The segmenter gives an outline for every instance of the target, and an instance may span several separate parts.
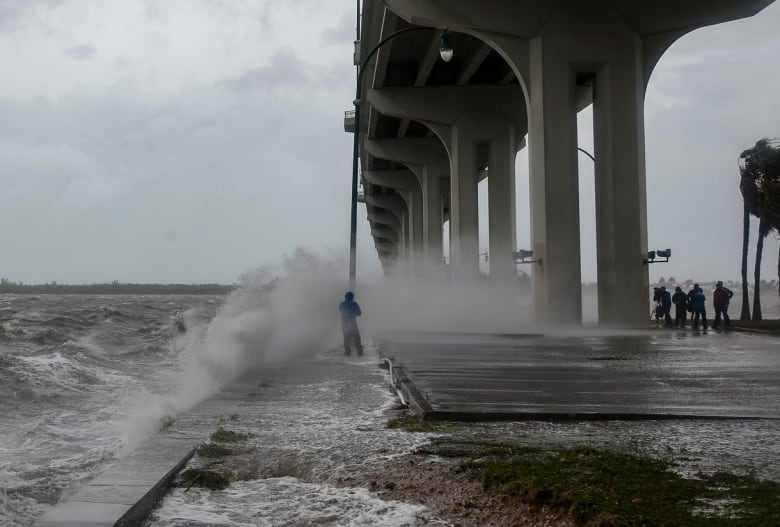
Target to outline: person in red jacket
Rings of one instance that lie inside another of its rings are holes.
[[[724,286],[722,281],[718,281],[713,296],[713,301],[715,312],[715,317],[713,323],[713,328],[718,328],[721,323],[721,315],[725,326],[730,326],[730,319],[727,313],[729,302],[733,295],[733,292]]]

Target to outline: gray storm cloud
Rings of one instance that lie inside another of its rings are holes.
[[[68,57],[73,59],[77,61],[85,61],[90,59],[98,52],[93,46],[87,45],[80,45],[65,50],[64,54]]]

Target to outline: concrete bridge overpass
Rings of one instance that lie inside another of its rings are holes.
[[[697,28],[755,15],[774,0],[481,0],[363,0],[358,59],[396,31],[416,25],[433,29],[402,33],[382,45],[364,73],[361,92],[360,174],[371,231],[383,267],[430,277],[442,275],[442,224],[450,220],[450,277],[465,281],[479,274],[477,183],[488,177],[490,280],[497,283],[515,282],[515,154],[528,143],[530,164],[530,210],[533,254],[540,262],[533,265],[534,301],[539,322],[570,324],[582,322],[581,295],[576,112],[593,103],[599,318],[602,325],[641,325],[647,322],[648,285],[643,96],[656,62],[676,39]],[[451,62],[439,61],[440,29],[446,27],[455,52]]]

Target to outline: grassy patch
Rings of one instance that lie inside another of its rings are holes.
[[[469,457],[483,457],[463,464],[462,468],[481,479],[486,489],[518,496],[525,500],[569,509],[576,521],[595,527],[673,526],[678,527],[767,527],[780,525],[780,483],[722,473],[700,476],[695,479],[683,478],[670,470],[671,464],[665,461],[609,451],[586,448],[567,449],[550,452],[489,444],[467,443],[458,446],[454,444],[444,445],[450,451],[470,452]],[[502,447],[510,453],[501,453]]]
[[[212,470],[197,468],[191,468],[183,472],[180,477],[182,484],[188,488],[195,486],[215,490],[221,490],[229,486],[230,480],[220,473]]]
[[[401,416],[403,417],[393,418],[388,420],[386,426],[389,429],[401,429],[410,432],[434,432],[441,431],[446,425],[439,421],[429,421],[421,419],[415,416]]]
[[[525,447],[503,443],[469,440],[458,440],[448,437],[440,437],[431,439],[429,444],[417,448],[416,453],[422,455],[434,455],[453,458],[484,458],[488,457],[503,458],[540,453],[541,449],[533,447]]]
[[[219,442],[223,443],[230,442],[238,442],[247,440],[249,438],[249,434],[239,433],[225,429],[221,427],[217,431],[212,434],[210,438],[212,442]]]
[[[198,447],[197,451],[200,456],[204,458],[215,458],[224,457],[232,454],[232,450],[226,448],[219,444],[211,442],[203,444]]]

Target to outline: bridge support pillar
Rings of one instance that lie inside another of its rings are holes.
[[[365,148],[374,157],[395,161],[405,165],[416,175],[422,194],[422,254],[423,276],[427,278],[442,276],[443,253],[442,248],[443,207],[442,194],[444,181],[449,179],[449,160],[441,142],[435,138],[417,138],[413,139],[403,139],[365,140]]]
[[[451,174],[450,183],[450,267],[452,276],[458,279],[475,279],[479,273],[479,244],[477,194],[478,173],[481,162],[488,161],[490,265],[491,279],[500,282],[517,279],[511,256],[515,246],[514,158],[525,130],[525,115],[520,88],[516,86],[497,87],[425,88],[388,88],[380,90],[368,90],[369,103],[383,113],[397,117],[416,120],[425,124],[435,132],[444,144],[449,154]],[[488,147],[488,160],[479,159],[479,147]]]
[[[537,313],[542,320],[558,323],[582,323],[581,292],[576,102],[578,85],[591,84],[593,90],[594,118],[597,252],[598,264],[599,322],[603,325],[635,325],[646,322],[648,275],[644,260],[647,244],[644,140],[644,75],[641,38],[612,10],[589,5],[568,7],[558,11],[539,36],[529,40],[528,66],[532,223],[534,251],[544,262],[534,277]]]
[[[422,274],[423,224],[424,217],[422,192],[419,184],[414,174],[408,170],[386,170],[384,171],[364,171],[363,176],[369,183],[394,189],[403,199],[406,204],[406,214],[405,223],[406,231],[409,235],[406,241],[406,249],[407,249],[405,266],[415,275]]]
[[[381,209],[381,211],[373,210],[369,209],[368,219],[371,221],[382,224],[393,228],[398,234],[398,241],[396,245],[395,262],[394,268],[400,267],[406,269],[406,258],[408,254],[408,248],[410,233],[406,202],[397,192],[393,191],[390,195],[379,196],[365,195],[366,204],[374,209]]]

